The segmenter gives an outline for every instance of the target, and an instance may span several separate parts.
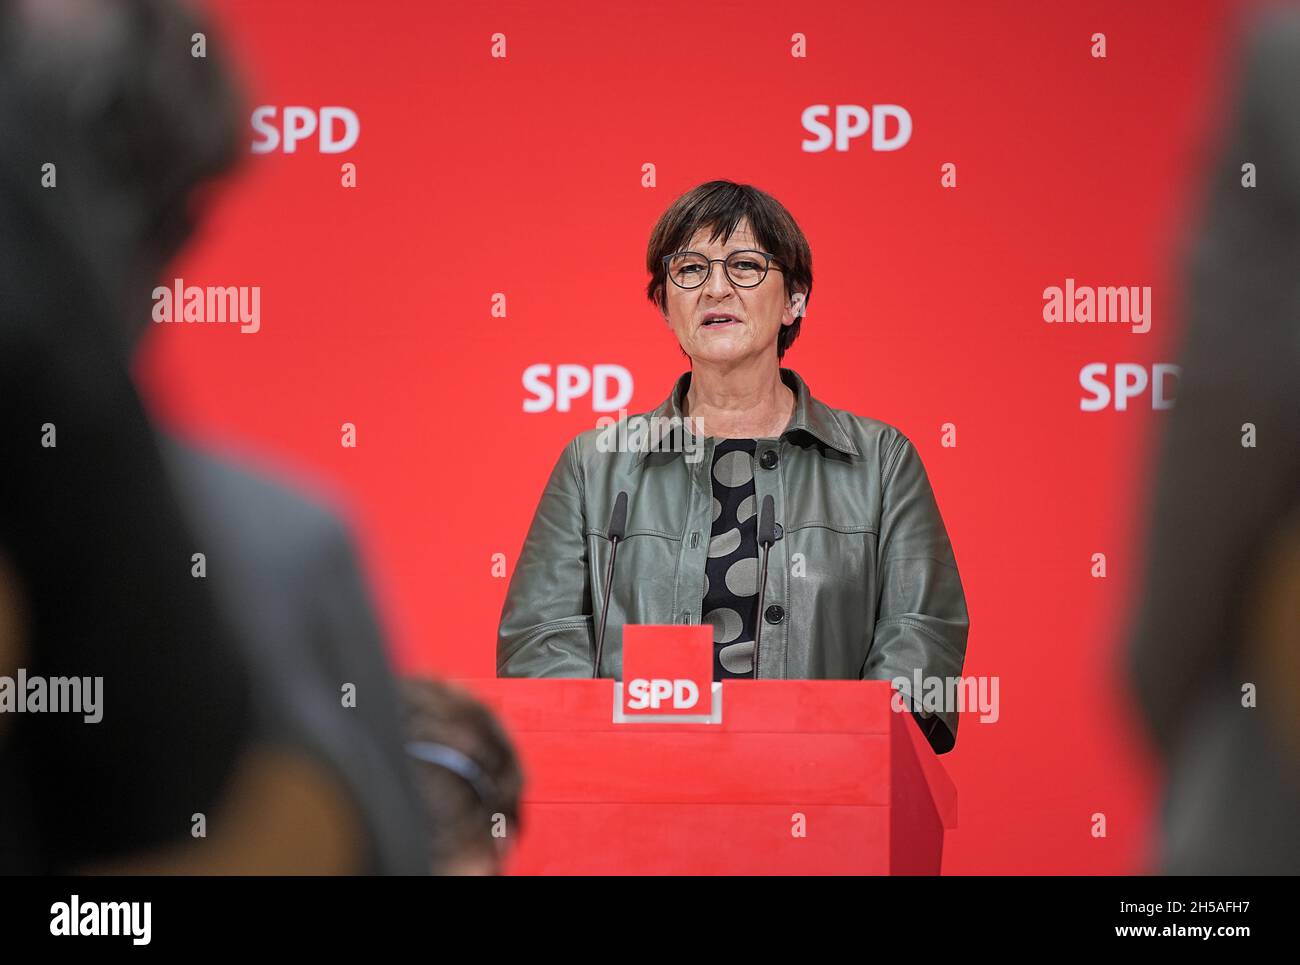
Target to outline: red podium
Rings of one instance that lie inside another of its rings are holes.
[[[956,826],[956,790],[910,714],[893,712],[888,682],[839,681],[729,680],[714,686],[715,723],[662,722],[663,718],[619,722],[618,682],[610,679],[475,679],[455,681],[485,702],[504,721],[517,747],[526,776],[521,833],[508,870],[516,874],[936,874],[940,872],[944,830]]]

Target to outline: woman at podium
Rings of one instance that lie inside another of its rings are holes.
[[[624,624],[707,624],[713,627],[714,678],[868,679],[897,681],[937,753],[952,749],[957,729],[956,707],[924,708],[914,682],[961,677],[968,631],[967,606],[954,554],[921,458],[911,440],[888,423],[835,408],[817,399],[797,372],[780,364],[800,332],[814,282],[810,247],[794,218],[776,199],[752,186],[713,180],[682,195],[662,214],[648,242],[649,297],[691,364],[659,407],[581,432],[562,451],[546,483],[507,591],[498,632],[498,676],[552,677],[621,676],[621,631]]]

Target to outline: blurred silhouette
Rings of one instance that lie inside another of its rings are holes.
[[[90,725],[78,714],[0,714],[0,872],[54,872],[187,838],[193,812],[211,813],[237,760],[250,744],[248,679],[203,583],[190,578],[186,561],[192,544],[121,358],[95,324],[102,316],[102,300],[85,285],[76,257],[18,201],[6,170],[0,183],[0,466],[0,675],[103,677],[103,719]],[[41,446],[46,424],[55,432],[55,447]]]
[[[254,686],[269,735],[307,752],[341,779],[357,807],[371,850],[364,870],[379,873],[423,874],[423,814],[410,763],[402,753],[398,692],[390,672],[380,629],[346,529],[326,507],[251,471],[166,438],[162,448],[196,538],[195,546],[206,553],[209,580],[240,639],[256,650]],[[344,706],[343,686],[354,688],[356,706]]]
[[[1232,133],[1213,182],[1204,229],[1192,253],[1178,399],[1167,419],[1155,482],[1146,577],[1128,661],[1141,709],[1168,770],[1157,860],[1159,871],[1175,874],[1300,874],[1300,618],[1300,231],[1300,120],[1292,104],[1300,83],[1300,16],[1290,13],[1270,18],[1250,37]],[[1246,164],[1254,165],[1258,186],[1245,187]],[[1255,446],[1242,445],[1253,425]]]
[[[42,666],[67,647],[69,674],[118,660],[131,668],[105,680],[105,723],[43,722],[11,735],[35,803],[9,802],[34,822],[47,797],[61,798],[56,817],[88,832],[54,842],[45,835],[21,866],[94,866],[96,870],[296,872],[364,871],[424,873],[421,810],[401,743],[396,688],[346,530],[327,509],[267,479],[169,439],[160,454],[126,375],[127,354],[148,322],[152,287],[198,220],[198,190],[240,156],[246,115],[211,34],[206,58],[191,57],[191,36],[208,28],[182,6],[157,0],[108,4],[69,0],[17,3],[0,0],[0,120],[9,137],[1,148],[6,197],[4,228],[5,390],[23,396],[6,408],[6,445],[15,447],[21,471],[6,492],[0,546],[12,559],[9,614],[31,611],[30,632],[20,621],[6,645],[0,619],[0,660],[30,639],[31,661]],[[114,776],[121,807],[142,815],[148,833],[109,836],[99,823],[120,808],[88,779],[102,772]],[[212,800],[227,777],[207,841],[186,841],[196,801]],[[58,462],[39,446],[41,424],[59,421]],[[63,742],[90,744],[73,755],[35,736],[41,728],[66,731]],[[167,769],[195,771],[206,783],[177,779],[178,799],[170,798]],[[241,653],[249,672],[237,690],[217,657],[237,665]],[[64,539],[40,541],[30,526],[53,521]],[[207,580],[189,574],[194,552],[207,555]],[[44,162],[56,163],[57,187],[41,187]],[[55,596],[68,627],[53,621],[45,595]],[[81,731],[124,733],[116,744]],[[344,703],[345,686],[355,688],[355,707]],[[86,636],[78,619],[98,629]]]
[[[408,754],[419,763],[419,782],[427,810],[430,871],[444,875],[502,874],[509,844],[518,838],[523,776],[507,733],[487,708],[470,695],[441,681],[408,677],[402,681]]]
[[[250,748],[248,677],[204,585],[188,574],[190,538],[111,329],[116,303],[107,298],[82,239],[55,217],[40,186],[42,162],[68,155],[53,137],[57,120],[24,98],[29,89],[15,72],[22,40],[11,4],[0,5],[0,268],[0,552],[6,561],[0,574],[0,673],[11,677],[21,667],[34,676],[103,677],[103,719],[88,725],[78,713],[0,714],[0,870],[16,872],[60,871],[189,839],[191,814],[216,810],[228,780]]]

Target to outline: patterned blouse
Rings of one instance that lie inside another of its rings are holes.
[[[711,473],[713,496],[713,520],[708,548],[702,610],[704,623],[713,626],[715,680],[752,676],[753,668],[758,572],[757,512],[754,471],[755,439],[717,439],[715,445]]]

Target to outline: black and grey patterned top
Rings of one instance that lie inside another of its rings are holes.
[[[713,520],[708,548],[701,622],[713,626],[714,648],[714,680],[752,676],[753,668],[758,572],[757,516],[754,470],[755,439],[717,439],[715,445],[711,474],[713,494]]]

